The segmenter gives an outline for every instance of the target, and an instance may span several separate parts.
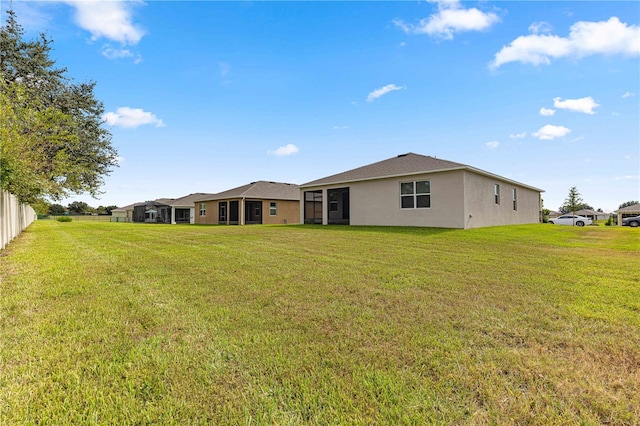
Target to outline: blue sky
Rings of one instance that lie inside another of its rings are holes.
[[[44,31],[54,42],[53,58],[78,82],[96,80],[96,96],[105,103],[105,126],[111,130],[121,163],[107,179],[99,200],[84,194],[64,201],[84,200],[92,206],[125,204],[165,197],[176,198],[196,192],[219,192],[257,180],[302,183],[411,151],[463,163],[542,189],[545,208],[558,209],[574,185],[591,206],[612,212],[624,201],[640,199],[640,2],[446,1],[345,2],[83,1],[13,1],[13,7],[29,39]]]

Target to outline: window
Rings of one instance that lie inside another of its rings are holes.
[[[413,182],[400,182],[400,196],[401,208],[405,209],[422,208],[430,208],[430,181],[417,181]]]
[[[277,203],[275,202],[270,202],[270,208],[269,212],[270,216],[276,216],[277,214]]]
[[[499,205],[500,203],[500,186],[499,184],[495,184],[494,187],[494,196],[495,204]]]
[[[332,212],[337,212],[338,210],[338,200],[341,194],[338,192],[330,192],[329,194],[328,192],[329,200],[329,211]]]
[[[514,211],[517,210],[517,189],[515,188],[513,188],[512,193],[513,209]]]
[[[206,214],[206,203],[201,203],[200,202],[199,207],[200,216],[205,216]]]

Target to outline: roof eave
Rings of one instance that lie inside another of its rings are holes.
[[[505,182],[507,182],[539,192],[544,192],[544,190],[506,178],[469,166],[462,166],[460,167],[456,167],[426,171],[413,172],[365,178],[336,181],[315,184],[309,183],[300,185],[300,189],[304,189],[344,184],[393,178],[413,176],[437,173],[452,171],[466,170],[470,171]]]

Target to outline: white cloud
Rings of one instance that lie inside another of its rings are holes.
[[[296,145],[292,144],[288,144],[278,148],[274,151],[268,151],[268,154],[272,154],[278,156],[286,156],[294,154],[300,151],[299,150],[299,149]]]
[[[368,102],[372,102],[376,99],[377,99],[390,92],[404,89],[404,87],[395,85],[396,84],[390,84],[375,90],[370,93],[369,94],[366,100]]]
[[[102,55],[109,59],[116,59],[133,57],[134,53],[127,49],[119,49],[113,48],[107,45],[102,48]]]
[[[563,101],[557,96],[554,100],[554,107],[561,109],[567,109],[571,111],[580,112],[592,115],[596,113],[592,110],[600,105],[591,97],[587,97],[576,99],[568,99]]]
[[[536,22],[532,23],[529,27],[529,31],[533,34],[546,33],[550,33],[552,29],[552,27],[549,23],[542,21],[540,22]]]
[[[76,11],[75,20],[80,27],[90,32],[93,40],[104,38],[124,44],[134,45],[138,43],[145,33],[141,28],[132,22],[132,9],[133,5],[142,4],[142,2],[136,1],[111,1],[89,0],[83,0],[81,1],[66,1],[66,3],[74,7]]]
[[[495,149],[499,147],[499,141],[492,141],[488,142],[484,145],[491,149]]]
[[[536,132],[532,133],[532,137],[533,136],[541,140],[552,140],[556,138],[562,137],[566,135],[572,131],[570,129],[563,126],[545,125]]]
[[[137,64],[142,62],[142,58],[140,55],[133,52],[128,49],[121,49],[113,48],[109,45],[105,45],[102,49],[102,55],[111,60],[116,59],[131,58],[135,58],[133,63]]]
[[[527,132],[521,132],[523,133],[510,134],[509,137],[513,139],[521,139],[526,137],[527,136]]]
[[[542,107],[539,111],[539,114],[543,116],[552,116],[555,114],[555,110]]]
[[[627,98],[635,96],[635,94],[631,92],[627,91],[622,95],[622,98]]]
[[[569,37],[562,37],[555,35],[540,35],[535,33],[530,35],[518,37],[508,45],[503,47],[496,55],[491,67],[497,68],[504,64],[511,62],[521,62],[535,65],[548,64],[554,59],[565,57],[574,57],[579,58],[597,54],[610,55],[619,54],[629,56],[636,56],[640,54],[640,27],[623,23],[616,17],[611,17],[608,21],[592,22],[581,21],[571,25]]]
[[[393,22],[396,26],[407,33],[420,34],[424,34],[449,40],[453,39],[455,33],[470,31],[480,31],[488,28],[495,23],[499,22],[500,18],[496,14],[489,12],[483,12],[476,8],[464,9],[458,0],[453,1],[430,1],[438,4],[438,12],[430,16],[419,21],[418,25],[408,24],[399,19],[395,19]]]
[[[333,126],[332,130],[344,130],[349,128],[349,126],[348,125],[344,125],[342,126]]]
[[[164,127],[165,125],[162,120],[157,118],[154,114],[138,108],[120,107],[114,112],[108,112],[103,115],[103,118],[108,125],[117,126],[128,128],[133,128],[148,124],[155,124],[156,127]]]

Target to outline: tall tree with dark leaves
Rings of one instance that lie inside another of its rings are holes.
[[[93,196],[99,194],[105,178],[117,164],[117,153],[111,142],[111,133],[103,127],[104,106],[94,95],[95,82],[76,83],[66,75],[67,68],[56,68],[55,60],[51,59],[52,41],[42,34],[38,40],[24,41],[24,29],[17,21],[14,10],[8,10],[5,24],[0,29],[0,107],[2,114],[0,118],[0,187],[12,193],[25,203],[48,198],[56,201],[70,195],[87,192]]]

